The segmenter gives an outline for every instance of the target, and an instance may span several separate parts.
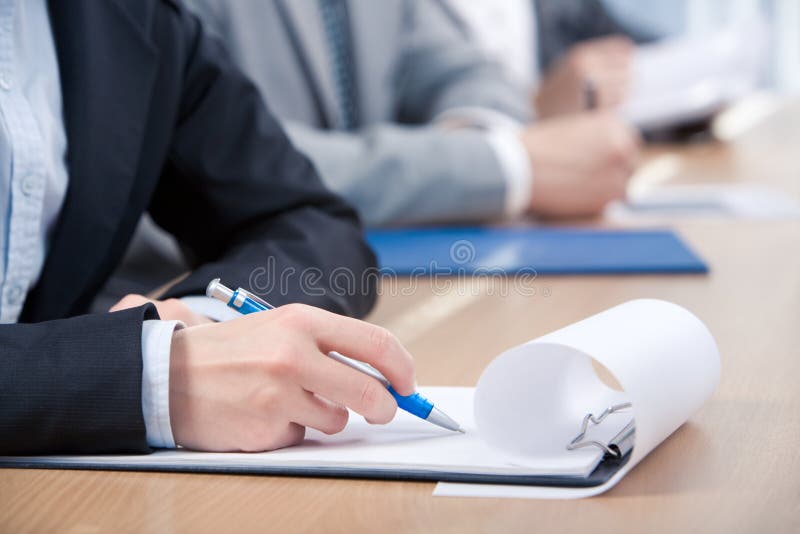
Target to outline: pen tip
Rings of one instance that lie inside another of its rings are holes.
[[[460,427],[455,430],[458,432],[464,434],[466,433],[464,429],[461,427]]]

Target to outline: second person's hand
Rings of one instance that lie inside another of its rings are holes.
[[[527,128],[522,135],[522,140],[528,150],[533,171],[533,188],[530,212],[536,215],[548,217],[580,217],[598,215],[609,201],[625,198],[627,183],[636,167],[639,158],[641,141],[638,132],[611,112],[595,112],[585,114],[542,121]]]
[[[599,109],[615,108],[623,103],[630,84],[633,55],[635,44],[625,36],[609,36],[583,42],[572,47],[563,57],[558,60],[545,76],[534,98],[538,115],[543,118],[576,113],[585,111],[588,105],[586,92],[587,84],[590,84],[594,93],[594,105]]]

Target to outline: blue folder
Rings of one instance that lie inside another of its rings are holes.
[[[381,268],[402,275],[463,274],[468,275],[483,271],[502,271],[508,274],[531,272],[538,274],[596,274],[707,273],[709,267],[674,232],[667,230],[608,230],[519,228],[436,227],[430,228],[387,230],[375,230],[367,233],[367,239],[376,252]]]

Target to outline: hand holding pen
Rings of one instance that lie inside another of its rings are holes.
[[[330,434],[341,432],[348,420],[348,407],[373,423],[386,423],[393,419],[398,403],[382,382],[338,362],[327,354],[336,348],[378,369],[388,379],[397,395],[414,396],[414,367],[412,357],[389,332],[371,324],[303,305],[287,305],[266,313],[256,313],[231,321],[197,325],[175,331],[167,330],[159,342],[169,350],[168,399],[158,400],[168,405],[168,416],[158,430],[163,435],[172,434],[176,444],[195,450],[212,451],[267,451],[296,444],[303,441],[306,426]],[[183,319],[192,312],[180,301],[156,301],[131,295],[114,308],[121,313],[143,314],[130,309],[154,305],[163,320]]]
[[[385,330],[370,324],[304,305],[288,305],[267,313],[253,314],[234,320],[179,329],[165,339],[170,350],[168,399],[169,417],[158,430],[163,433],[171,431],[176,444],[189,449],[207,451],[267,451],[301,443],[307,426],[331,435],[341,431],[348,422],[348,407],[373,423],[386,423],[393,419],[397,408],[394,398],[380,383],[331,359],[327,354],[332,349],[342,350],[380,369],[401,394],[412,394],[414,389],[414,367],[412,358],[399,342]]]
[[[367,363],[374,360],[374,356],[366,360],[361,361],[352,359],[332,350],[327,353],[330,358],[378,382],[394,397],[398,407],[409,413],[440,427],[453,431],[464,432],[460,425],[442,411],[434,406],[432,402],[417,393],[406,394],[394,388],[388,379],[376,369]],[[273,310],[273,306],[251,293],[241,288],[233,290],[221,284],[220,279],[213,279],[207,287],[207,296],[222,301],[227,305],[243,314],[248,314]],[[383,337],[388,340],[393,338],[389,332],[384,330],[376,330]],[[378,346],[383,346],[383,342],[379,342]]]

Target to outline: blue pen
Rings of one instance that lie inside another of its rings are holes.
[[[409,413],[436,425],[449,430],[464,433],[464,431],[458,423],[436,407],[428,400],[417,393],[407,396],[403,396],[397,393],[386,378],[375,368],[365,363],[344,356],[332,350],[327,355],[335,360],[375,379],[382,383],[397,401],[398,407]],[[222,284],[218,278],[211,281],[207,287],[206,293],[208,297],[215,298],[227,304],[231,308],[243,314],[266,311],[275,307],[253,294],[241,288],[233,290]]]

